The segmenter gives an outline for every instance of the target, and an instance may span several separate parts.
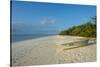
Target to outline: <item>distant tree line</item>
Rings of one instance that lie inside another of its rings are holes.
[[[92,17],[91,16],[91,21],[85,23],[77,26],[74,26],[66,30],[60,32],[59,35],[70,35],[77,36],[90,37],[96,37],[96,16]]]

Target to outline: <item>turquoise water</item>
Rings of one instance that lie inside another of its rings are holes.
[[[16,35],[11,35],[11,42],[16,42],[25,40],[38,38],[42,37],[56,35],[54,34],[40,34],[42,35],[38,34],[33,34],[35,35],[31,34],[32,35],[28,34],[29,35],[23,34],[18,34]]]

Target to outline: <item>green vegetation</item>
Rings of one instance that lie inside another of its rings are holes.
[[[70,35],[77,36],[90,37],[96,37],[96,16],[91,18],[92,21],[86,23],[81,25],[75,26],[72,27],[67,30],[62,31],[58,34],[61,35]]]

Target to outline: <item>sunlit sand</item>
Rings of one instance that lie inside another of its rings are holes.
[[[96,61],[96,46],[95,42],[94,44],[87,45],[80,47],[69,49],[65,48],[67,47],[62,45],[62,44],[71,43],[69,42],[74,42],[84,39],[83,37],[69,36],[62,36],[57,35],[53,36],[43,37],[38,39],[34,39],[23,41],[18,42],[14,43],[12,43],[12,62],[13,66],[23,66],[36,65],[51,64],[66,63],[82,62],[89,62]]]

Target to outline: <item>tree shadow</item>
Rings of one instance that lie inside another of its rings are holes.
[[[63,44],[61,45],[65,46],[65,48],[62,50],[67,50],[77,48],[88,46],[96,44],[96,40],[90,40],[88,39],[87,41],[83,41],[85,40],[81,41],[74,42]],[[68,46],[65,45],[69,45],[69,49],[68,47],[67,49]],[[81,44],[82,42],[83,44]],[[84,43],[84,42],[85,42],[86,43]]]

